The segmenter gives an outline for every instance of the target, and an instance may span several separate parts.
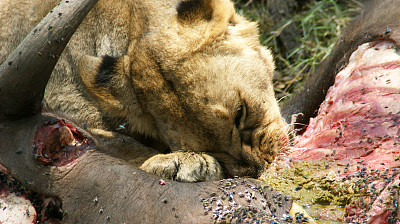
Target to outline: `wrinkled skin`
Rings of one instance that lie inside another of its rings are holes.
[[[287,139],[285,124],[282,119],[273,93],[272,80],[274,65],[270,51],[259,45],[257,26],[236,14],[230,0],[168,1],[118,1],[100,0],[75,33],[59,61],[47,86],[44,103],[49,111],[60,111],[81,125],[86,125],[90,132],[106,142],[115,142],[119,132],[153,148],[145,151],[143,146],[133,150],[125,159],[145,170],[161,176],[182,181],[195,181],[214,180],[235,175],[257,177],[263,171],[265,162],[271,162]],[[4,61],[7,56],[27,33],[58,1],[33,1],[28,4],[16,1],[2,0],[0,4],[0,26],[3,31],[0,35],[0,62]],[[28,22],[20,16],[29,17]]]
[[[33,156],[32,142],[40,126],[49,122],[54,122],[58,119],[50,114],[30,116],[16,120],[0,118],[0,139],[2,143],[0,147],[0,164],[9,169],[8,173],[21,182],[26,188],[39,193],[52,196],[60,200],[62,204],[61,208],[66,214],[62,219],[62,223],[102,223],[108,220],[118,223],[208,223],[214,220],[212,211],[206,214],[201,198],[209,199],[212,192],[216,192],[217,197],[223,194],[219,189],[226,186],[225,181],[221,182],[186,183],[165,180],[165,185],[160,184],[159,177],[145,172],[119,159],[100,152],[103,146],[93,146],[91,150],[81,154],[79,158],[63,166],[56,166],[52,164],[43,165],[42,161]],[[236,203],[244,208],[250,205],[260,214],[267,219],[272,219],[269,207],[264,206],[265,201],[273,201],[271,193],[263,203],[264,197],[258,190],[254,190],[251,186],[257,186],[257,182],[251,180],[241,179],[238,183],[245,181],[245,185],[239,184],[236,188],[228,191],[244,192],[248,191],[253,192],[258,199],[248,203],[245,198],[234,196]],[[288,213],[291,205],[291,200],[287,200],[282,206],[272,203],[272,207],[279,218]],[[231,204],[226,197],[222,202],[226,205]],[[215,201],[210,204],[214,210],[217,206]],[[87,136],[89,135],[83,129],[77,128]]]

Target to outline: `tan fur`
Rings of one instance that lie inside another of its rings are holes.
[[[177,7],[180,1],[142,0],[100,0],[81,25],[68,44],[55,69],[46,90],[44,103],[53,110],[63,112],[83,124],[104,140],[115,141],[114,137],[101,136],[101,130],[116,131],[121,124],[126,124],[121,133],[137,138],[145,136],[168,146],[172,153],[156,155],[142,150],[146,147],[140,147],[135,151],[142,162],[142,155],[153,155],[140,168],[159,175],[183,181],[215,180],[227,176],[258,176],[263,169],[265,161],[271,162],[287,138],[285,124],[282,119],[274,95],[272,84],[274,65],[271,53],[259,44],[257,24],[248,21],[235,13],[232,2],[228,0],[198,0],[195,10],[182,9],[178,15]],[[58,2],[54,0],[36,0],[26,1],[0,0],[0,62],[4,61],[7,56],[42,17]],[[110,82],[103,86],[95,83],[105,54],[117,58]],[[235,119],[240,108],[243,116]],[[235,126],[235,120],[241,122]]]

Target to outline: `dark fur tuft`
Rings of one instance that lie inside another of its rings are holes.
[[[113,77],[114,69],[115,69],[115,65],[117,61],[117,58],[109,56],[104,56],[101,64],[98,70],[98,73],[95,78],[95,84],[103,87],[107,86],[110,82]]]
[[[183,0],[178,3],[176,8],[178,13],[178,19],[183,20],[188,20],[201,17],[205,19],[210,20],[212,16],[212,11],[208,1],[202,0]]]
[[[195,12],[199,7],[200,9],[202,5],[202,1],[200,0],[187,0],[185,1],[180,1],[177,6],[177,10],[179,15],[182,15],[186,13]]]

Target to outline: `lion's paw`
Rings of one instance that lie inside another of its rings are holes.
[[[203,153],[200,154],[192,152],[175,152],[168,154],[159,154],[152,157],[145,161],[140,168],[145,171],[156,174],[158,176],[171,179],[178,181],[185,182],[192,182],[207,181],[218,180],[223,178],[221,166],[220,165],[215,158]]]

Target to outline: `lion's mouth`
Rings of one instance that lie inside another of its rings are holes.
[[[237,176],[242,177],[247,177],[258,178],[263,172],[265,167],[265,163],[262,159],[256,158],[252,156],[246,155],[240,155],[238,159],[227,153],[208,153],[212,156],[217,159],[221,166],[225,177],[230,178]]]

